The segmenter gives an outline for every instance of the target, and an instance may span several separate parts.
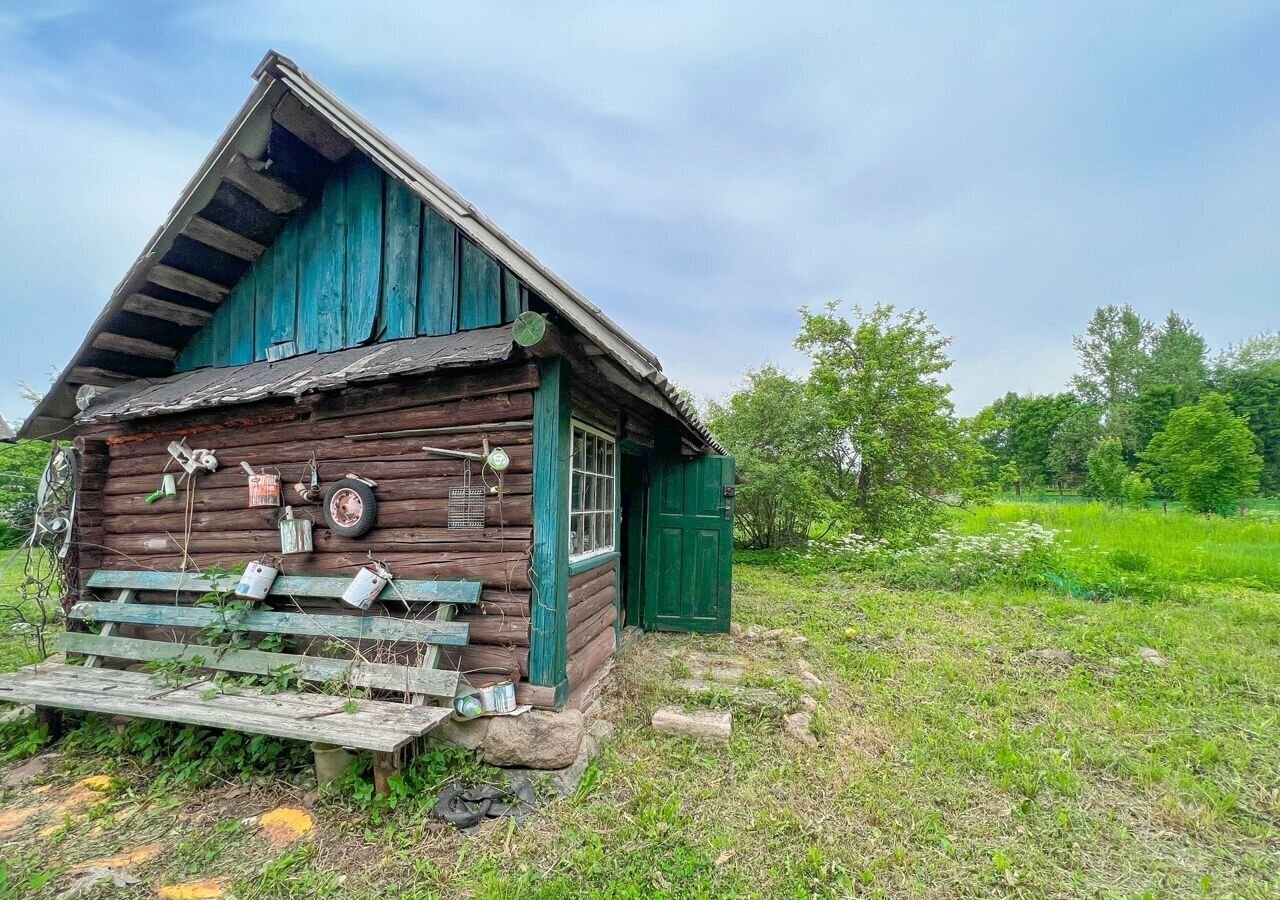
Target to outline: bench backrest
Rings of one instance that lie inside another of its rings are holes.
[[[233,612],[202,606],[133,602],[139,591],[166,592],[194,599],[209,592],[230,593],[239,579],[231,575],[213,578],[180,573],[99,570],[87,579],[89,588],[119,591],[113,602],[82,601],[70,608],[69,617],[78,621],[104,624],[99,634],[66,632],[57,639],[59,649],[87,655],[86,665],[97,665],[100,656],[150,662],[182,661],[199,668],[272,676],[284,671],[300,679],[325,682],[337,680],[360,687],[451,697],[457,693],[459,673],[436,669],[440,646],[467,644],[468,625],[449,621],[453,605],[479,603],[480,582],[394,580],[379,598],[392,605],[435,605],[428,618],[406,618],[382,615],[324,615],[302,610],[253,609]],[[327,637],[337,641],[358,640],[423,643],[429,646],[420,665],[387,664],[361,660],[312,656],[123,637],[114,634],[119,624],[203,629],[211,626],[248,633]],[[348,578],[280,575],[273,584],[268,597],[338,598],[350,583]]]

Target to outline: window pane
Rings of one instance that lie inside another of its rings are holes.
[[[595,436],[590,434],[585,434],[585,441],[586,448],[585,455],[585,468],[587,472],[595,472],[597,442]]]
[[[585,457],[585,435],[581,431],[574,429],[573,446],[574,450],[573,463],[574,468],[581,469],[584,467]]]
[[[572,475],[571,511],[579,511],[583,508],[582,505],[583,476],[577,472]]]
[[[584,526],[583,552],[586,553],[592,552],[596,547],[594,521],[593,516],[589,515],[583,516]]]
[[[582,552],[582,539],[583,517],[580,515],[572,515],[571,520],[570,543],[570,554],[575,555]]]

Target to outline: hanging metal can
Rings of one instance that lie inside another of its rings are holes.
[[[248,481],[249,485],[249,508],[276,507],[281,506],[281,480],[279,474],[267,473],[250,474]]]
[[[286,555],[297,554],[305,554],[313,551],[312,521],[304,517],[295,518],[291,507],[285,507],[284,514],[279,522],[281,546],[281,552]]]
[[[262,600],[266,598],[271,586],[280,570],[259,561],[250,563],[246,567],[237,586],[235,593],[240,596],[256,600]]]
[[[375,561],[371,566],[363,566],[341,596],[341,602],[350,607],[362,610],[368,610],[391,578],[391,572]]]

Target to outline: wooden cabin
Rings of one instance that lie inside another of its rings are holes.
[[[461,672],[461,684],[508,674],[517,682],[517,700],[546,710],[583,706],[613,653],[642,629],[725,631],[729,627],[733,462],[667,380],[655,356],[448,186],[293,63],[272,51],[253,74],[257,85],[112,296],[56,384],[23,427],[20,437],[74,441],[79,469],[74,543],[80,582],[69,586],[72,602],[106,600],[95,586],[132,584],[121,573],[196,573],[279,557],[282,576],[351,577],[373,558],[404,583],[481,583],[477,603],[455,609],[466,642],[441,647],[437,666]],[[292,486],[308,485],[314,468],[321,489],[350,473],[375,482],[376,521],[363,536],[343,537]],[[281,556],[280,508],[250,508],[242,463],[281,476],[285,503],[314,522],[312,553]],[[173,497],[147,500],[176,469],[167,447],[181,441],[216,452],[218,471],[184,478]],[[483,488],[479,525],[451,519],[469,464],[471,486]],[[364,614],[317,595],[306,607],[330,615],[403,616],[404,606],[377,603]],[[500,447],[510,463],[503,472],[438,451],[478,454]],[[411,664],[423,647],[399,647]],[[118,636],[143,628],[120,621]]]

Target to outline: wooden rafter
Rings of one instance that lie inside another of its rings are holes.
[[[283,127],[328,160],[337,161],[351,151],[353,145],[321,118],[305,106],[293,94],[286,94],[273,112],[273,119]]]
[[[186,236],[201,243],[246,261],[253,262],[266,250],[263,245],[232,230],[199,216],[193,216],[183,232]]]
[[[178,304],[141,294],[133,294],[125,300],[124,309],[137,314],[159,319],[187,327],[200,327],[207,323],[212,316],[211,312]]]
[[[107,332],[102,332],[96,336],[93,342],[93,346],[99,349],[113,351],[135,356],[163,360],[173,360],[177,353],[176,348],[139,338]]]
[[[270,175],[255,170],[244,155],[238,154],[233,157],[224,178],[229,182],[256,200],[273,213],[280,215],[287,215],[297,210],[306,203],[306,198],[283,181]]]
[[[220,303],[230,288],[199,276],[162,264],[157,264],[151,268],[147,274],[148,280],[159,286],[184,293],[212,303]]]
[[[72,384],[87,384],[103,386],[122,384],[134,380],[137,376],[96,367],[84,366],[75,366],[67,373],[66,380]]]

